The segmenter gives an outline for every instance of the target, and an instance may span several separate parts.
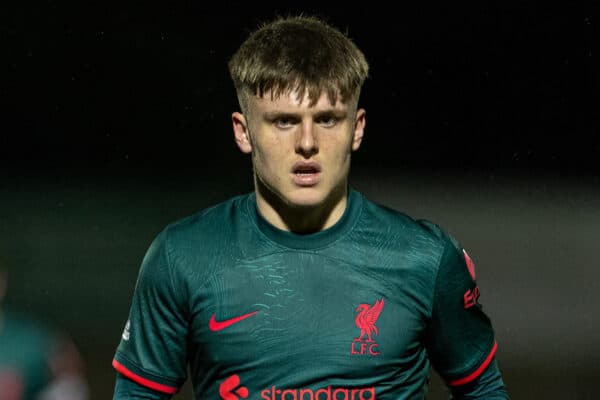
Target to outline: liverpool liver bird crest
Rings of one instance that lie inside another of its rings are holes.
[[[355,319],[355,324],[360,330],[360,336],[353,340],[357,341],[361,341],[366,334],[367,338],[366,342],[373,342],[372,334],[378,335],[378,330],[375,324],[384,306],[384,298],[377,300],[373,306],[367,304],[361,304],[357,307],[356,311],[358,314]]]

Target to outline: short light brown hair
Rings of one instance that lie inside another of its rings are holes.
[[[236,89],[242,112],[246,112],[247,100],[250,96],[263,97],[265,93],[270,92],[272,98],[277,98],[282,94],[296,93],[301,97],[307,94],[311,105],[315,105],[321,94],[326,92],[331,103],[335,104],[339,96],[342,103],[353,99],[357,100],[362,86],[368,74],[368,64],[362,51],[345,35],[337,29],[315,17],[303,16],[281,17],[260,27],[245,40],[229,62],[229,70]]]

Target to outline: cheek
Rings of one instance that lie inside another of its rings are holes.
[[[284,145],[276,140],[262,140],[255,143],[253,147],[253,159],[256,167],[263,169],[266,169],[265,173],[272,173],[279,169],[277,165],[281,164],[285,158]]]
[[[352,150],[352,141],[345,138],[338,138],[329,140],[325,140],[322,144],[323,144],[322,149],[329,154],[329,158],[331,161],[341,165],[343,162],[349,158]]]

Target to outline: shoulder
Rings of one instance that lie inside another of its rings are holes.
[[[247,212],[246,204],[248,199],[251,194],[245,194],[234,197],[171,223],[165,227],[161,233],[169,243],[185,243],[189,241],[208,240],[214,240],[229,234],[238,227],[239,222],[245,220],[244,216]]]
[[[248,231],[247,205],[250,194],[244,194],[233,198],[200,211],[194,214],[168,224],[155,238],[145,255],[142,269],[147,271],[145,275],[153,275],[151,282],[157,283],[166,277],[176,286],[183,283],[177,281],[177,276],[202,276],[211,272],[214,266],[224,265],[233,258],[238,256],[238,248],[231,245],[239,240],[235,239],[242,232]]]
[[[418,242],[425,246],[437,248],[442,251],[450,237],[438,224],[426,219],[415,218],[401,211],[389,207],[363,197],[365,223],[378,227],[378,230],[384,230],[395,236]]]
[[[416,265],[429,271],[435,276],[442,263],[446,263],[449,256],[462,254],[459,242],[443,228],[435,222],[428,219],[415,218],[403,212],[364,198],[363,214],[361,223],[356,226],[360,234],[359,240],[363,240],[367,243],[373,243],[380,247],[393,249],[395,259],[401,260],[409,265]]]

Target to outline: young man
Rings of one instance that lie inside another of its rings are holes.
[[[314,17],[289,17],[264,25],[247,39],[228,63],[242,112],[232,113],[235,141],[242,152],[252,155],[255,191],[220,204],[166,227],[151,245],[141,267],[128,320],[113,362],[118,372],[114,398],[169,399],[187,379],[188,365],[196,399],[334,400],[341,399],[425,399],[430,362],[446,380],[455,398],[502,399],[508,398],[494,358],[496,344],[491,324],[480,307],[473,263],[458,244],[435,225],[374,204],[347,185],[351,153],[360,147],[365,125],[365,110],[358,107],[359,92],[369,70],[362,52],[342,33]]]
[[[88,386],[83,373],[83,363],[75,346],[68,338],[58,334],[31,317],[7,307],[1,307],[7,287],[7,273],[0,264],[0,400],[25,400],[29,399],[50,400],[84,400],[88,398]]]

